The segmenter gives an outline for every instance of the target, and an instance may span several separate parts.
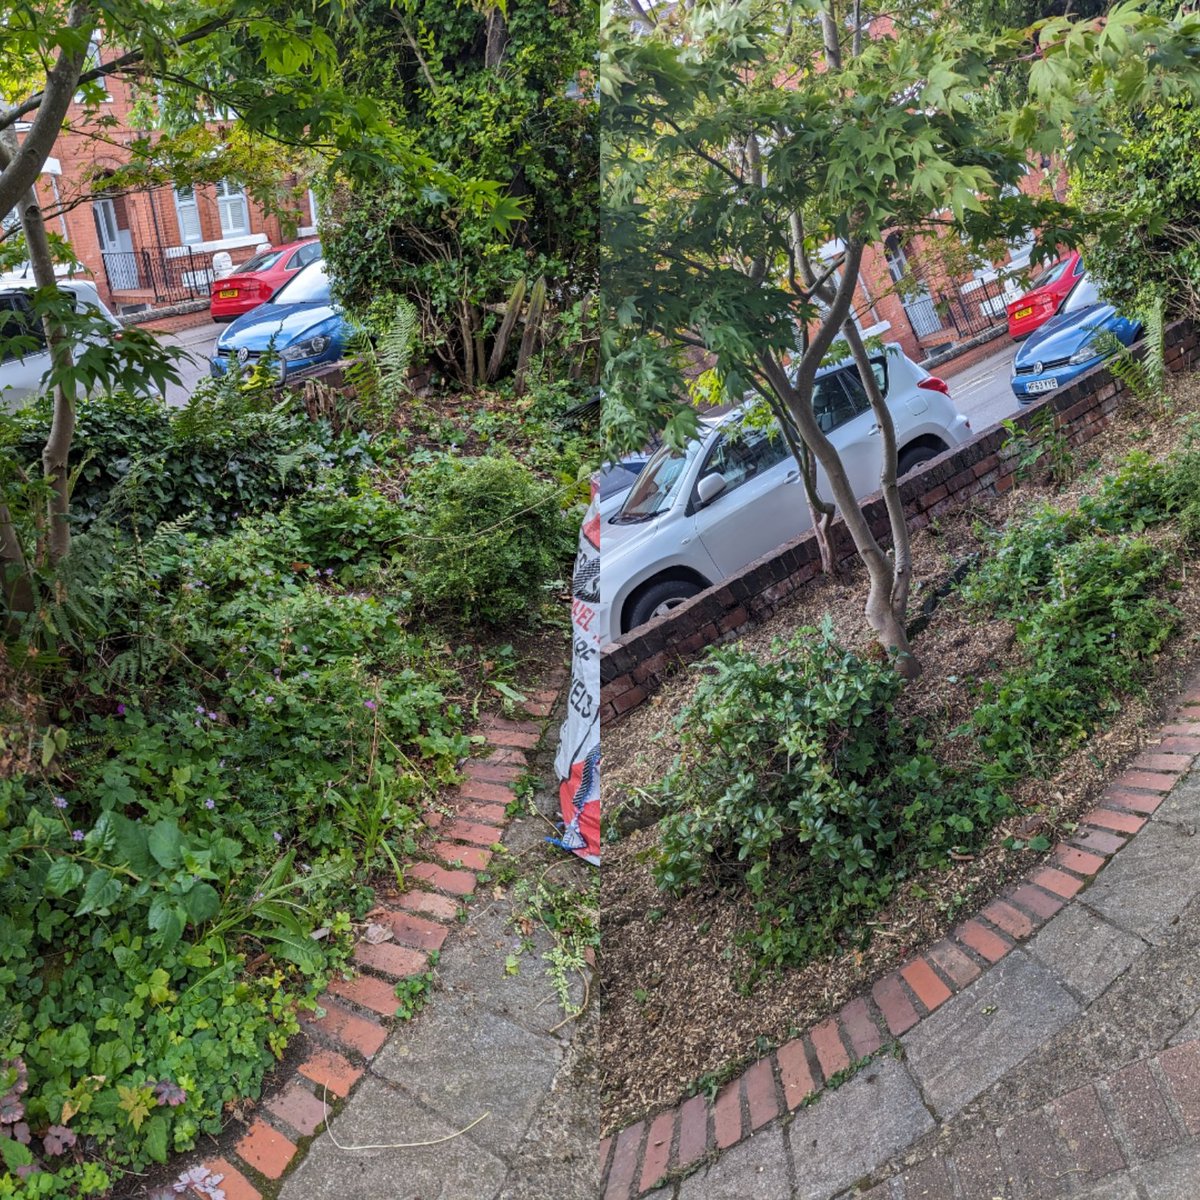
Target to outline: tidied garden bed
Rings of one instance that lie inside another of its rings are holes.
[[[1031,667],[1030,630],[990,609],[986,594],[971,603],[956,589],[940,600],[913,644],[925,674],[897,697],[892,714],[910,732],[919,723],[939,770],[960,789],[979,775],[1013,802],[993,828],[944,835],[942,847],[920,843],[940,817],[921,814],[882,875],[894,889],[884,898],[878,888],[853,916],[827,918],[826,947],[819,954],[795,954],[778,970],[766,962],[783,920],[762,922],[728,839],[714,846],[720,861],[706,860],[693,885],[676,893],[659,887],[654,874],[679,869],[679,838],[671,865],[660,859],[664,809],[653,791],[681,750],[697,755],[675,726],[701,688],[713,704],[712,661],[674,678],[648,703],[605,734],[606,806],[615,841],[607,847],[603,874],[604,950],[601,967],[603,1023],[599,1060],[605,1079],[602,1127],[611,1131],[693,1090],[709,1090],[747,1061],[826,1016],[907,957],[929,945],[1034,863],[1041,848],[1078,818],[1101,783],[1134,752],[1183,665],[1200,651],[1200,551],[1191,517],[1160,520],[1142,494],[1154,472],[1143,463],[1126,468],[1119,486],[1101,484],[1126,466],[1133,451],[1161,461],[1186,443],[1186,418],[1200,410],[1200,382],[1194,375],[1172,382],[1170,409],[1125,410],[1107,431],[1087,446],[1075,475],[1062,484],[1027,480],[1002,498],[983,498],[916,535],[913,617],[957,569],[988,570],[996,530],[1035,529],[1040,548],[1098,536],[1097,548],[1138,543],[1122,561],[1154,563],[1139,594],[1116,598],[1112,632],[1122,631],[1095,652],[1101,675],[1087,736],[1056,740],[1037,734],[1039,715],[1021,712],[1035,685],[990,697],[993,715],[1033,720],[1036,741],[1029,766],[1017,774],[1003,719],[966,737],[951,734],[985,707],[981,689]],[[875,656],[861,622],[861,577],[816,580],[789,608],[741,640],[740,647],[761,662],[783,655],[794,663],[800,650],[771,643],[829,618],[836,641],[869,665]],[[1036,513],[1046,502],[1069,511],[1099,494],[1099,526],[1079,521],[1068,534]],[[1036,575],[1037,557],[1022,536],[1008,538],[1002,582]],[[1107,662],[1129,670],[1135,682],[1109,697],[1102,676]],[[786,838],[764,855],[774,868]],[[1068,645],[1072,663],[1091,662]],[[1063,670],[1067,685],[1085,677]]]

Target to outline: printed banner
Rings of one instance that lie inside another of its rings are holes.
[[[599,727],[600,649],[595,623],[600,577],[600,522],[597,492],[593,485],[591,502],[583,523],[572,583],[572,675],[566,717],[560,730],[560,743],[554,766],[560,782],[560,807],[565,831],[557,843],[597,866],[600,862],[600,731]]]

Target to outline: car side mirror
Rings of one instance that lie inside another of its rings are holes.
[[[723,475],[718,472],[712,472],[701,478],[697,485],[697,496],[701,505],[707,505],[718,497],[726,488],[727,484]]]

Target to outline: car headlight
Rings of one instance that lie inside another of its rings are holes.
[[[289,346],[278,352],[279,358],[284,361],[292,361],[320,356],[331,344],[331,338],[326,335],[318,335]]]
[[[1086,342],[1069,358],[1068,363],[1071,365],[1078,365],[1090,361],[1099,356],[1099,352],[1091,342]]]

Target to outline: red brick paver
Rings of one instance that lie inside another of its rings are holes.
[[[1018,941],[1028,936],[1033,931],[1033,923],[1027,915],[998,899],[982,909],[982,915],[994,925]]]
[[[1090,811],[1082,819],[1089,824],[1123,833],[1130,834],[1138,832],[1146,823],[1146,818],[1130,813],[1100,808]]]
[[[266,1103],[265,1107],[270,1114],[283,1121],[303,1137],[312,1136],[326,1119],[326,1108],[322,1101],[298,1082],[293,1080],[285,1089]]]
[[[360,974],[349,980],[336,977],[330,981],[328,991],[340,998],[351,1001],[386,1018],[394,1017],[398,1004],[393,985],[370,975]]]
[[[658,1115],[651,1124],[644,1154],[643,1166],[640,1179],[640,1191],[648,1190],[657,1184],[667,1169],[674,1127],[675,1109]]]
[[[779,1064],[780,1075],[784,1090],[785,1105],[789,1111],[795,1109],[809,1096],[816,1092],[817,1087],[808,1063],[804,1045],[801,1040],[796,1039],[786,1043],[778,1049],[776,1056]]]
[[[754,1063],[745,1074],[745,1088],[749,1112],[750,1130],[756,1131],[780,1113],[771,1059],[763,1058]]]
[[[353,952],[354,961],[395,979],[399,979],[419,974],[426,970],[428,965],[428,957],[424,952],[386,942],[374,945],[359,941]]]
[[[476,879],[473,872],[465,870],[448,870],[435,864],[422,862],[414,864],[407,869],[407,874],[413,878],[429,883],[432,888],[457,896],[467,896],[473,894],[476,884]]]
[[[444,924],[428,918],[406,912],[390,912],[384,920],[387,926],[391,928],[397,941],[407,945],[428,951],[440,951],[449,932]]]
[[[1060,844],[1055,847],[1054,857],[1062,867],[1087,877],[1093,876],[1103,867],[1105,859],[1098,856],[1065,844]]]
[[[713,1107],[715,1138],[718,1149],[724,1149],[738,1142],[742,1135],[740,1088],[740,1078],[724,1086],[718,1094]]]
[[[1188,1131],[1192,1136],[1200,1132],[1200,1042],[1192,1041],[1165,1051],[1159,1056],[1159,1062]]]
[[[680,1110],[678,1149],[676,1166],[686,1167],[699,1160],[706,1152],[708,1141],[708,1107],[703,1096],[693,1096],[684,1103]]]
[[[356,1067],[341,1055],[329,1050],[318,1050],[298,1067],[298,1072],[318,1085],[316,1093],[319,1099],[323,1097],[323,1089],[327,1088],[329,1092],[342,1099],[346,1096],[363,1073],[362,1069]]]
[[[358,1016],[326,996],[319,1001],[326,1014],[319,1018],[306,1018],[305,1023],[309,1028],[353,1050],[367,1058],[373,1057],[386,1040],[387,1032],[377,1021]]]
[[[893,974],[885,977],[877,982],[872,989],[872,994],[886,1021],[890,1032],[898,1037],[918,1022],[918,1016],[902,985],[898,975]]]
[[[901,974],[918,998],[928,1011],[933,1011],[952,995],[951,991],[939,977],[926,960],[918,959],[905,965],[901,970]]]
[[[468,820],[459,819],[448,823],[441,831],[443,837],[457,841],[467,842],[480,847],[489,848],[493,846],[500,840],[501,831],[491,825],[479,823]]]
[[[402,894],[399,898],[399,903],[405,910],[425,914],[443,920],[455,920],[459,910],[459,904],[454,900],[436,893],[416,890]]]
[[[1065,899],[1069,899],[1078,893],[1083,887],[1083,882],[1071,875],[1051,867],[1046,867],[1036,872],[1032,878],[1032,883]]]
[[[608,1180],[608,1185],[604,1193],[605,1200],[623,1200],[631,1194],[636,1170],[639,1150],[645,1126],[643,1121],[621,1131],[617,1138]]]
[[[823,1022],[811,1030],[810,1035],[825,1080],[850,1067],[850,1059],[840,1038],[836,1020],[830,1019]]]
[[[990,962],[997,962],[1011,950],[1012,946],[990,930],[976,921],[971,920],[966,922],[955,931],[955,935],[962,944],[975,951]]]
[[[255,1120],[251,1125],[247,1134],[237,1143],[235,1150],[244,1161],[269,1179],[278,1179],[287,1168],[298,1149],[289,1139],[261,1120]]]
[[[858,998],[845,1005],[837,1016],[849,1040],[855,1059],[867,1058],[882,1046],[882,1035],[871,1015],[865,1000]]]
[[[479,801],[506,806],[516,798],[512,788],[499,783],[482,780],[469,780],[458,789],[460,795],[466,799]]]
[[[1125,1161],[1093,1087],[1089,1085],[1078,1089],[1058,1099],[1052,1106],[1058,1125],[1059,1134],[1067,1149],[1073,1175],[1090,1180],[1098,1179],[1125,1166]]]
[[[212,1175],[222,1177],[219,1187],[224,1193],[226,1200],[261,1200],[261,1194],[242,1173],[225,1159],[220,1158],[210,1161],[206,1161],[204,1165]],[[193,1188],[193,1194],[199,1196],[200,1192]]]

